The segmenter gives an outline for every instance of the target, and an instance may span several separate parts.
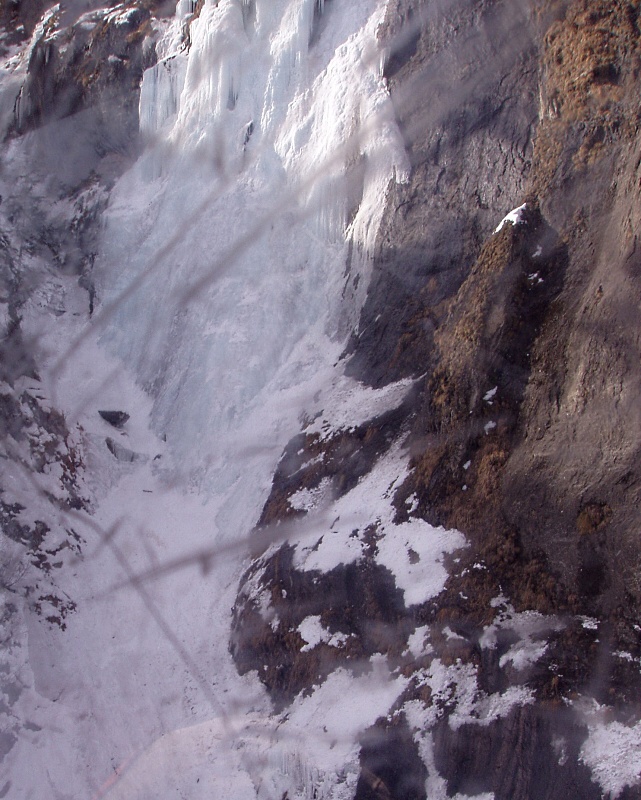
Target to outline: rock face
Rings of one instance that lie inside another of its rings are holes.
[[[28,77],[16,101],[15,129],[18,134],[53,120],[65,118],[83,111],[89,114],[100,138],[96,144],[103,150],[127,148],[136,137],[138,128],[138,89],[144,70],[155,62],[153,44],[150,38],[152,14],[146,4],[132,4],[107,14],[99,12],[86,15],[76,24],[60,30],[57,26],[59,12],[54,10],[44,17],[35,34],[28,65]]]
[[[116,410],[99,410],[98,413],[107,423],[117,429],[122,429],[131,416],[127,412]]]
[[[403,52],[390,60],[392,96],[401,94],[425,61],[425,51],[436,61],[452,62],[473,81],[469,96],[426,141],[422,124],[411,140],[415,166],[411,182],[393,193],[376,258],[377,272],[350,368],[374,384],[428,371],[416,436],[438,436],[443,454],[427,448],[416,460],[415,484],[431,488],[423,510],[443,522],[469,529],[468,512],[481,522],[479,502],[517,532],[525,552],[544,551],[564,589],[585,608],[608,614],[638,601],[638,545],[633,534],[638,507],[638,417],[632,398],[637,397],[637,288],[635,284],[638,146],[637,113],[638,14],[634,3],[523,3],[509,22],[497,3],[462,4],[460,21],[451,6],[446,17],[456,34],[444,43],[423,28],[413,53]],[[496,501],[473,490],[457,502],[454,487],[461,483],[461,466],[473,452],[472,471],[492,447],[497,452]],[[528,202],[520,222],[491,237],[500,210]],[[409,290],[400,294],[393,285],[398,274],[409,275]],[[475,49],[466,45],[465,19],[475,32]],[[491,418],[498,424],[489,437],[478,433]],[[426,100],[432,94],[431,65],[424,86]],[[470,151],[485,165],[479,170],[469,165]],[[448,219],[456,231],[435,233]],[[413,6],[398,6],[400,19]]]
[[[66,617],[75,610],[75,602],[58,587],[56,577],[66,558],[81,554],[83,542],[72,521],[73,512],[89,507],[82,481],[84,466],[82,455],[82,431],[69,429],[62,414],[51,408],[38,391],[37,381],[16,380],[13,385],[4,381],[0,390],[0,424],[3,435],[3,458],[9,465],[20,464],[22,471],[3,468],[0,498],[0,523],[3,534],[3,554],[0,571],[3,586],[19,595],[25,591],[32,608],[43,620],[64,630]],[[3,611],[5,624],[11,616],[10,604],[5,602]],[[28,492],[24,491],[24,473],[29,475]],[[70,514],[67,524],[61,522],[61,512]],[[36,574],[35,586],[30,584]]]
[[[385,72],[413,166],[408,182],[391,187],[375,254],[373,276],[359,325],[347,350],[347,373],[375,388],[412,376],[416,389],[397,414],[396,431],[404,431],[412,454],[408,476],[395,491],[396,523],[416,518],[464,532],[470,545],[451,566],[447,585],[434,601],[406,608],[389,578],[368,584],[378,534],[372,529],[370,551],[344,575],[296,571],[289,544],[256,559],[240,586],[232,651],[241,670],[255,668],[281,708],[310,680],[320,681],[331,669],[372,652],[366,631],[393,618],[395,637],[373,644],[404,674],[414,676],[405,695],[363,742],[357,798],[424,798],[425,780],[444,780],[448,797],[492,792],[496,798],[600,797],[608,790],[586,768],[587,726],[571,708],[574,697],[591,697],[607,707],[612,720],[639,720],[639,672],[629,667],[640,654],[639,607],[640,366],[639,201],[640,174],[639,87],[641,12],[638,3],[577,0],[520,3],[394,0],[380,34],[391,46]],[[298,516],[293,498],[302,489],[317,491],[324,477],[340,474],[339,496],[361,477],[368,442],[381,430],[378,418],[352,432],[340,466],[336,468],[337,437],[321,446],[331,472],[319,473],[319,442],[309,435],[293,441],[284,457],[260,525]],[[456,680],[439,699],[429,677],[441,669],[473,669],[481,695],[502,699],[518,687],[534,691],[531,700],[491,719],[458,721]],[[490,650],[484,637],[496,620],[497,597],[510,604],[508,615],[533,614],[544,621],[545,654],[524,670],[510,662],[516,627]],[[301,647],[300,625],[305,613],[320,615],[329,633],[350,635],[340,646]],[[375,605],[351,603],[332,589],[337,580],[375,594]],[[430,644],[417,660],[408,658],[409,635],[423,629]],[[407,722],[405,710],[420,702],[431,722]],[[260,591],[268,593],[278,627],[257,606]],[[620,796],[640,797],[639,788],[627,787]],[[381,446],[368,458],[371,465],[387,451]],[[497,230],[497,223],[514,207],[515,213]]]
[[[27,0],[3,0],[0,4],[0,25],[4,31],[10,43],[17,43],[30,36],[48,4],[45,0]]]

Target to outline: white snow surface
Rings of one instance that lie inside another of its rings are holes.
[[[608,721],[606,709],[595,703],[587,713],[589,735],[580,750],[580,759],[591,769],[593,777],[607,796],[616,799],[626,786],[636,786],[641,779],[641,722],[629,726],[617,721]]]
[[[522,223],[524,214],[527,207],[527,203],[525,203],[511,211],[503,218],[493,233],[498,233],[506,224],[517,225]]]

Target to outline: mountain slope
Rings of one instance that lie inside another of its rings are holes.
[[[641,791],[638,464],[639,299],[637,283],[639,3],[592,0],[326,0],[183,0],[113,5],[2,3],[2,113],[3,435],[2,487],[4,642],[0,796],[188,797],[373,798],[637,798]]]

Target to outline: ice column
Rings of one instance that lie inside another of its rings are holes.
[[[204,158],[224,172],[228,172],[238,166],[240,130],[249,120],[240,121],[228,112],[235,110],[243,79],[243,55],[249,46],[242,6],[238,0],[223,0],[216,6],[211,3],[204,5],[200,17],[191,24],[192,44],[185,76],[182,100],[171,140],[181,148],[189,150],[197,149]]]
[[[146,141],[153,142],[158,133],[165,124],[176,116],[179,105],[179,99],[184,84],[186,64],[185,58],[178,55],[174,55],[160,61],[153,67],[145,71],[141,87],[139,106],[140,131]]]
[[[262,413],[279,391],[290,391],[335,359],[354,320],[367,287],[366,264],[381,215],[389,180],[402,174],[406,158],[389,97],[379,73],[379,48],[376,34],[384,14],[384,0],[359,0],[348,6],[337,2],[325,7],[323,24],[310,46],[310,32],[324,8],[317,0],[206,0],[197,19],[191,20],[189,52],[180,53],[180,37],[172,36],[177,49],[145,76],[141,104],[141,127],[155,141],[138,167],[120,181],[110,204],[102,271],[111,287],[126,294],[107,337],[153,395],[155,425],[167,438],[179,464],[199,485],[203,480],[217,491],[239,479],[230,468],[240,437],[256,438],[248,415]],[[298,428],[299,407],[278,404],[277,436]],[[155,156],[161,159],[163,183],[150,183],[145,171]],[[133,277],[153,267],[139,292],[125,293]],[[348,239],[353,241],[349,290],[345,291]],[[337,319],[349,305],[351,315],[345,324]],[[201,286],[195,294],[185,293],[193,285]]]

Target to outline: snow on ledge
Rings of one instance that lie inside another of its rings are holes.
[[[338,647],[345,643],[348,637],[342,633],[337,633],[333,634],[323,627],[320,615],[316,615],[305,618],[299,625],[298,630],[306,644],[301,648],[301,652],[308,652],[321,643],[325,643],[333,647]]]
[[[310,421],[305,430],[310,434],[318,433],[322,438],[328,438],[339,430],[353,429],[400,406],[415,383],[415,379],[409,378],[385,386],[379,389],[372,388],[352,378],[342,375],[335,382],[327,396],[323,398],[323,405],[329,409],[329,414],[322,409],[318,411],[314,419]]]
[[[501,231],[505,224],[509,223],[513,225],[521,224],[523,221],[523,217],[528,203],[524,203],[523,205],[510,211],[502,220],[495,230],[494,235]]]
[[[332,484],[332,479],[327,477],[322,479],[319,485],[310,489],[304,488],[300,489],[289,497],[289,506],[295,510],[309,512],[321,508],[331,500]]]

